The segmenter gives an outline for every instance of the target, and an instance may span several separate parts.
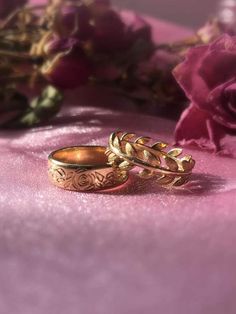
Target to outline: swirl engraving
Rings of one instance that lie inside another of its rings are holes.
[[[127,180],[128,176],[127,172],[122,171],[118,171],[111,168],[109,172],[107,169],[102,169],[98,171],[81,168],[71,169],[57,166],[49,162],[49,172],[48,170],[50,180],[57,186],[64,189],[75,191],[92,191],[106,189],[111,188]]]

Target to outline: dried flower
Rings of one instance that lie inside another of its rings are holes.
[[[147,82],[139,75],[140,64],[148,61],[155,51],[150,25],[141,17],[135,14],[126,16],[112,8],[109,0],[50,0],[48,3],[22,8],[2,21],[0,44],[1,48],[0,79],[2,85],[6,86],[10,83],[15,85],[17,90],[18,83],[25,84],[30,88],[40,86],[40,89],[50,84],[61,90],[76,88],[89,82],[115,85],[123,89],[124,93],[131,95],[142,89],[143,91],[138,98],[152,97],[161,101],[168,98],[165,87],[165,83],[174,83],[170,75],[170,67],[162,72],[155,68],[155,75],[146,72]],[[21,116],[19,125],[32,125],[47,118],[44,109],[39,117],[42,107],[28,103],[28,108]],[[56,113],[58,108],[54,103],[56,110],[48,111]],[[42,104],[40,95],[38,103]],[[130,86],[131,91],[127,92]],[[144,88],[141,87],[144,82]]]
[[[52,84],[59,88],[66,89],[72,89],[84,84],[88,82],[88,78],[92,73],[92,67],[91,63],[85,54],[82,48],[80,43],[77,39],[73,38],[69,38],[68,40],[64,39],[58,39],[52,44],[54,51],[57,50],[55,54],[43,65],[42,69],[42,73],[47,80]]]
[[[182,144],[194,144],[202,148],[214,150],[223,154],[231,156],[236,156],[236,78],[236,37],[232,37],[228,35],[224,35],[214,42],[208,45],[192,48],[188,53],[184,62],[175,69],[174,74],[177,80],[184,90],[191,103],[190,107],[183,113],[176,129],[176,140]]]
[[[82,3],[78,4],[68,4],[66,3],[60,7],[56,15],[54,27],[56,32],[62,37],[74,36],[78,36],[81,40],[85,40],[92,36],[93,32],[93,27],[90,22],[92,18],[91,13],[88,7]]]
[[[119,52],[123,50],[123,49],[127,49],[126,34],[125,24],[123,22],[119,14],[112,10],[108,10],[98,17],[95,22],[95,27],[94,32],[93,41],[95,52],[100,53],[110,53]]]

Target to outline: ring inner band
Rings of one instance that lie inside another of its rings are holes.
[[[51,154],[51,159],[52,159],[59,162],[72,165],[84,166],[101,167],[107,166],[108,160],[107,156],[105,154],[106,149],[105,147],[97,146],[81,146],[77,147],[71,147],[62,149],[55,152]]]

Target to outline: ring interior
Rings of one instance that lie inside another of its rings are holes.
[[[105,154],[106,149],[105,147],[95,146],[80,146],[78,147],[73,147],[67,148],[60,150],[57,151],[52,154],[52,159],[56,160],[56,161],[68,164],[86,166],[106,166],[107,168],[108,159],[106,155]]]

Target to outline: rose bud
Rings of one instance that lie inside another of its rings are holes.
[[[0,0],[0,19],[4,19],[6,17],[13,11],[14,11],[18,8],[26,4],[27,2],[27,0]]]
[[[79,43],[76,39],[69,39],[68,41],[62,40],[55,44],[55,46],[59,47],[61,41],[61,51],[57,52],[50,60],[46,62],[42,68],[42,73],[49,82],[59,88],[66,89],[72,89],[80,86],[87,83],[89,77],[92,73],[92,68],[91,63],[88,59]]]
[[[103,53],[111,53],[123,50],[127,46],[126,39],[126,30],[125,25],[121,19],[121,17],[114,11],[110,10],[105,13],[97,18],[95,24],[95,28],[93,40],[95,51]]]
[[[78,35],[81,40],[85,40],[92,36],[93,31],[93,28],[90,23],[91,19],[91,16],[89,8],[85,5],[82,4],[78,6],[79,5],[69,4],[63,4],[60,9],[56,22],[56,29],[59,34],[63,37],[66,37],[70,35]]]

